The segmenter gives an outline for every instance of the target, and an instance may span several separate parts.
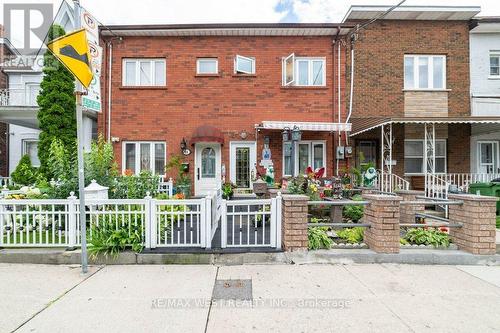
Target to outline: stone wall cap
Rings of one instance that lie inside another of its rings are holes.
[[[425,193],[424,191],[414,190],[396,190],[395,193],[398,194],[404,194],[425,195]]]
[[[495,202],[499,200],[499,198],[497,197],[480,195],[470,194],[448,194],[448,199],[468,200],[473,201],[478,201]]]
[[[309,196],[300,194],[283,194],[282,196],[284,200],[298,200],[296,201],[303,200],[309,200]]]
[[[362,198],[369,200],[390,201],[402,201],[402,197],[398,196],[382,194],[364,194],[363,193]]]

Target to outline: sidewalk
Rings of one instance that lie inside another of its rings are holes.
[[[92,267],[91,273],[83,277],[78,266],[61,266],[0,264],[0,332],[138,332],[314,332],[423,332],[494,332],[500,330],[500,267],[476,266],[436,266],[383,264],[361,265],[251,265],[229,266],[196,265],[191,266],[159,265],[102,266]],[[215,299],[211,301],[215,280],[244,279],[237,284],[222,282],[222,292],[216,297],[226,297],[234,291],[249,295],[254,302]],[[233,290],[231,286],[241,286]]]

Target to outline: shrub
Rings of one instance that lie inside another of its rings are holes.
[[[309,243],[308,247],[310,250],[314,250],[322,248],[330,248],[333,242],[328,236],[327,233],[327,228],[325,227],[313,227],[308,229],[308,239]]]
[[[103,186],[112,187],[114,178],[118,176],[117,166],[115,162],[113,147],[111,143],[106,142],[103,136],[99,135],[97,141],[92,142],[90,151],[85,156],[85,183],[88,184],[93,180]]]
[[[337,234],[338,237],[352,244],[360,243],[363,241],[364,237],[364,228],[360,227],[355,227],[353,228],[346,228],[338,231]]]
[[[364,213],[364,207],[361,205],[345,205],[343,209],[343,217],[354,222],[358,221],[363,217]],[[363,200],[361,196],[360,195],[356,195],[352,197],[353,202],[354,201],[361,201]]]
[[[158,176],[153,174],[149,171],[143,171],[138,175],[132,175],[128,176],[126,175],[120,176],[115,178],[111,186],[111,190],[110,197],[115,198],[140,199],[144,198],[147,194],[149,192],[151,196],[156,196],[158,189],[158,184],[159,180]]]
[[[407,232],[404,238],[407,242],[411,244],[422,245],[431,245],[434,247],[448,247],[451,241],[449,235],[434,228],[410,228]]]
[[[37,170],[34,166],[33,168],[29,155],[24,155],[20,160],[15,170],[12,172],[11,177],[13,182],[20,185],[32,185],[36,182],[37,178]]]

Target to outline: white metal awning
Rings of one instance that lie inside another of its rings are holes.
[[[317,131],[330,132],[347,131],[351,131],[351,123],[338,123],[316,122],[301,122],[279,121],[263,121],[262,123],[256,126],[256,128],[282,130],[286,128],[290,128],[291,129],[296,126],[301,130],[306,131]]]

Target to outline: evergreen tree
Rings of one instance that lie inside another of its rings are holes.
[[[76,106],[74,93],[75,89],[75,83],[73,75],[48,51],[44,55],[44,66],[43,71],[44,75],[41,85],[41,91],[37,98],[37,102],[39,106],[38,116],[39,126],[41,132],[39,136],[38,151],[38,156],[41,164],[40,171],[49,179],[53,177],[50,173],[50,168],[46,168],[49,161],[49,152],[52,141],[56,138],[61,142],[68,154],[76,152]],[[53,25],[50,29],[48,35],[48,42],[65,34],[64,30],[61,26]]]

